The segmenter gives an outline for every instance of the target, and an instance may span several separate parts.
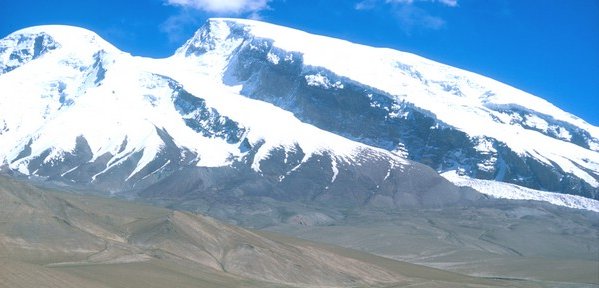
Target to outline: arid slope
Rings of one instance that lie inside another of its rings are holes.
[[[276,235],[254,232],[224,223],[205,216],[130,203],[125,201],[43,190],[5,177],[0,177],[0,274],[0,287],[245,287],[282,287],[286,286],[321,287],[399,287],[417,284],[426,287],[489,287],[518,285],[528,287],[528,283],[482,279],[387,259],[369,254]]]

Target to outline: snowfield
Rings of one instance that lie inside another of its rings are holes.
[[[441,175],[451,182],[458,186],[465,186],[470,187],[484,194],[497,198],[519,200],[530,200],[547,202],[555,205],[572,208],[599,212],[599,201],[575,195],[562,194],[536,190],[508,183],[489,180],[474,179],[469,177],[460,175],[455,171],[449,171],[441,174]]]

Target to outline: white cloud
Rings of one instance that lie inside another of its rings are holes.
[[[166,0],[166,4],[196,9],[219,14],[238,14],[250,12],[251,13],[255,13],[261,10],[267,9],[269,0]]]

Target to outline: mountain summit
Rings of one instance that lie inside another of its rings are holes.
[[[164,59],[137,58],[120,51],[92,32],[69,26],[39,26],[16,31],[0,41],[0,164],[3,170],[40,179],[147,197],[164,196],[179,198],[230,199],[242,197],[271,197],[275,199],[348,205],[407,206],[421,205],[434,206],[467,201],[481,197],[470,189],[456,187],[437,173],[452,174],[475,181],[506,182],[534,189],[599,198],[599,129],[544,100],[488,78],[399,51],[365,46],[252,20],[211,19],[171,57]]]

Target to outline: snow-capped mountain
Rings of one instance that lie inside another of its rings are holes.
[[[476,197],[473,193],[453,186],[427,167],[413,163],[388,151],[359,143],[300,121],[291,113],[266,102],[248,98],[238,93],[241,87],[222,84],[229,50],[214,51],[201,57],[176,55],[168,59],[157,60],[135,57],[120,51],[90,31],[67,26],[40,26],[17,31],[2,40],[2,67],[7,67],[0,76],[0,110],[1,120],[0,149],[3,168],[23,175],[117,192],[136,191],[141,195],[167,194],[176,197],[194,192],[207,194],[220,191],[215,197],[231,197],[268,195],[275,198],[311,201],[321,199],[341,204],[361,204],[382,197],[392,205],[439,204],[445,201],[454,202],[466,197]],[[399,186],[410,175],[420,175],[423,180],[411,186],[415,188],[403,194]],[[429,201],[426,195],[447,186],[445,196]],[[420,194],[407,200],[398,200],[413,192]],[[351,196],[345,192],[351,187]]]
[[[16,31],[0,41],[0,166],[14,173],[117,192],[136,191],[141,197],[167,193],[170,197],[187,197],[199,193],[208,198],[259,196],[306,201],[326,201],[338,204],[391,206],[438,205],[474,199],[480,196],[469,189],[455,187],[435,172],[455,171],[470,177],[509,182],[537,189],[599,197],[599,129],[539,98],[484,77],[398,51],[368,47],[256,21],[231,19],[211,19],[169,59],[133,58],[86,29],[64,26],[39,26]]]
[[[212,51],[229,51],[224,80],[227,85],[241,86],[241,94],[251,98],[266,101],[291,112],[302,121],[362,143],[385,149],[413,160],[426,164],[440,172],[455,171],[476,178],[508,182],[536,189],[582,195],[593,198],[599,197],[599,129],[539,98],[509,86],[479,75],[431,61],[409,53],[360,45],[273,25],[246,20],[213,20],[205,26],[176,53],[178,57],[200,58]]]

